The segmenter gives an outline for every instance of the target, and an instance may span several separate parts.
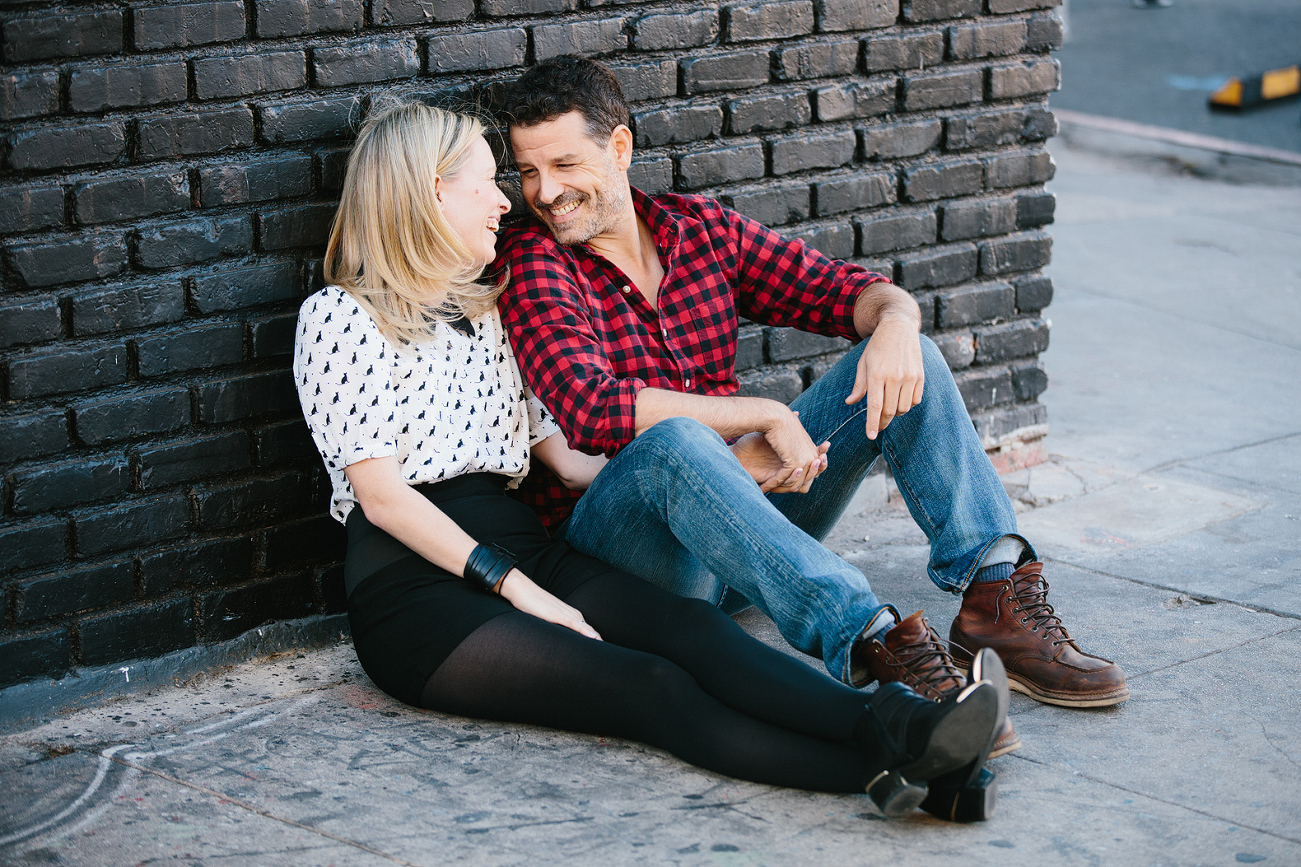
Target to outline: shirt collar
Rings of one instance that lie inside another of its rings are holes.
[[[634,209],[638,216],[643,219],[651,230],[660,253],[666,256],[676,248],[680,235],[680,218],[657,202],[654,198],[631,186]]]

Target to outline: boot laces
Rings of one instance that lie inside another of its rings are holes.
[[[925,637],[915,642],[901,644],[892,651],[898,662],[912,677],[908,683],[916,692],[932,700],[938,700],[956,688],[961,688],[966,682],[966,676],[956,665],[945,643],[938,638],[933,629],[927,627]]]
[[[1014,583],[1013,590],[1013,598],[1019,604],[1011,610],[1013,614],[1023,614],[1022,623],[1032,623],[1031,632],[1038,632],[1042,627],[1046,638],[1052,638],[1053,647],[1072,641],[1054,608],[1046,600],[1049,584],[1041,573],[1031,572]]]

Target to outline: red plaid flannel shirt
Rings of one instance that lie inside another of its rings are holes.
[[[558,245],[541,223],[531,219],[506,231],[496,263],[509,271],[510,285],[498,305],[525,380],[555,417],[571,446],[586,453],[614,455],[634,437],[636,396],[643,386],[708,395],[733,395],[739,387],[734,369],[739,315],[761,323],[856,339],[852,308],[861,289],[887,278],[852,264],[829,259],[799,240],[790,240],[709,198],[668,194],[653,198],[633,189],[634,207],[653,233],[666,274],[654,309],[621,271],[585,246]],[[538,461],[516,495],[534,508],[550,529],[567,517],[581,493],[568,490]]]

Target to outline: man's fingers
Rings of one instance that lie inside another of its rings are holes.
[[[869,388],[868,375],[866,367],[861,358],[857,367],[855,380],[851,392],[844,401],[848,405],[852,405],[863,399]]]

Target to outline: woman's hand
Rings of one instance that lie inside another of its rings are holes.
[[[600,635],[584,620],[580,612],[537,585],[517,569],[512,569],[503,580],[498,593],[519,610],[543,620],[563,626],[595,640],[602,640]]]

